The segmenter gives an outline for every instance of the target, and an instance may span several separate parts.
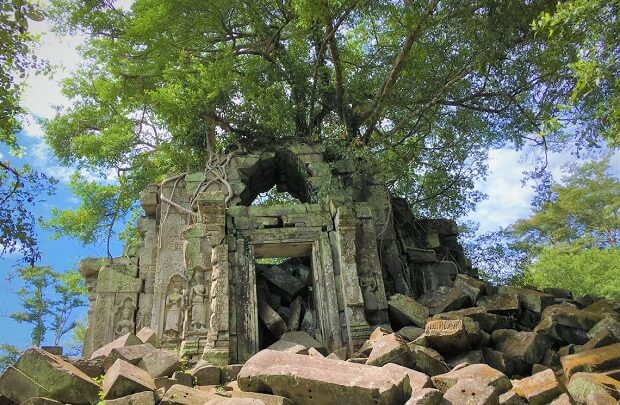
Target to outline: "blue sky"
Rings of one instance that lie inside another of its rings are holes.
[[[57,194],[47,202],[34,207],[33,211],[36,216],[48,217],[51,207],[65,208],[74,207],[79,203],[65,186],[74,169],[59,166],[43,141],[43,130],[36,122],[35,117],[47,118],[54,114],[53,106],[66,104],[67,100],[62,96],[58,82],[69,75],[79,64],[80,59],[76,48],[81,42],[80,37],[59,37],[49,32],[47,22],[33,24],[33,31],[41,33],[41,44],[37,52],[39,57],[49,60],[57,68],[53,78],[30,75],[27,80],[28,88],[23,97],[23,104],[29,113],[24,119],[24,130],[18,135],[18,141],[25,150],[25,156],[19,160],[11,157],[6,149],[0,146],[0,159],[9,159],[12,164],[29,163],[35,168],[58,179]],[[489,157],[489,175],[486,181],[478,181],[477,188],[488,195],[487,199],[479,204],[476,210],[466,218],[480,223],[480,231],[490,231],[510,225],[516,220],[527,216],[530,211],[530,200],[533,194],[531,184],[522,185],[522,172],[528,165],[525,151],[519,152],[507,149],[491,150]],[[77,267],[79,260],[86,257],[97,257],[105,255],[105,245],[84,246],[78,241],[67,238],[52,240],[48,231],[39,230],[39,239],[43,258],[40,264],[52,266],[56,271],[63,271]],[[4,281],[14,271],[18,260],[15,256],[0,257],[0,315],[5,315],[19,308],[14,292],[19,288],[18,280]],[[10,343],[22,347],[27,346],[30,340],[30,330],[28,326],[18,324],[4,316],[0,316],[0,343]],[[562,165],[575,159],[569,154],[550,154],[549,167],[555,178],[559,180]],[[613,157],[612,164],[616,173],[620,174],[620,153]],[[121,254],[121,243],[115,242],[112,247],[115,255]],[[75,315],[84,316],[85,309]]]

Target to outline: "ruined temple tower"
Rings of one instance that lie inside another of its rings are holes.
[[[456,240],[457,230],[454,221],[413,218],[405,201],[391,196],[382,180],[362,172],[358,162],[351,160],[328,161],[321,150],[305,144],[295,144],[263,150],[223,155],[208,161],[206,171],[174,176],[144,190],[140,201],[145,214],[139,221],[140,247],[127,247],[122,257],[111,259],[84,259],[79,269],[87,281],[90,302],[88,325],[84,348],[85,356],[119,336],[147,326],[155,331],[163,347],[177,350],[192,359],[204,358],[215,364],[239,363],[248,359],[266,345],[263,336],[302,328],[330,351],[346,346],[357,349],[376,327],[388,324],[387,297],[396,292],[414,297],[443,285],[451,285],[457,273],[472,273]],[[302,204],[252,205],[256,197],[275,186],[298,199]],[[265,258],[286,258],[285,264],[271,266],[259,263]]]

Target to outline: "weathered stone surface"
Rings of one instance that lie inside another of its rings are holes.
[[[504,294],[484,297],[476,304],[479,306],[486,309],[487,312],[499,315],[509,316],[519,314],[520,310],[520,304],[518,296],[516,293],[508,293]]]
[[[60,356],[56,356],[37,348],[30,348],[23,353],[15,364],[7,369],[0,377],[0,395],[18,403],[23,402],[30,398],[37,397],[43,397],[53,399],[64,403],[87,404],[97,402],[99,387],[93,380],[73,365],[63,360]]]
[[[64,360],[70,363],[79,369],[87,375],[92,378],[94,378],[103,375],[105,371],[103,367],[104,357],[99,357],[95,359],[71,358],[63,357]]]
[[[219,367],[203,363],[198,365],[191,370],[191,376],[195,378],[197,385],[216,385],[220,383],[221,379],[221,370]]]
[[[485,307],[473,307],[464,309],[437,314],[432,317],[433,320],[439,319],[443,319],[447,320],[452,319],[461,319],[464,317],[470,318],[479,324],[480,328],[485,331],[490,333],[497,329],[508,329],[513,328],[515,323],[513,317],[503,316],[488,312]]]
[[[451,371],[447,373],[431,377],[433,383],[440,391],[445,392],[459,381],[464,380],[472,380],[481,385],[486,385],[494,387],[499,395],[511,389],[512,385],[510,379],[504,374],[484,364],[474,364]]]
[[[474,405],[495,405],[499,404],[499,393],[497,388],[489,385],[482,385],[477,381],[469,379],[464,379],[457,382],[444,393],[443,399],[443,403],[455,405],[461,404]]]
[[[292,331],[298,329],[301,321],[302,304],[303,302],[301,297],[297,297],[291,304],[289,313],[288,318],[288,330]]]
[[[486,292],[485,283],[481,281],[467,275],[460,273],[456,277],[454,286],[459,289],[469,297],[472,304],[475,304],[480,297]]]
[[[136,333],[136,337],[145,344],[148,343],[156,347],[157,345],[157,336],[155,332],[151,328],[147,327],[143,327]]]
[[[389,363],[381,367],[384,369],[392,371],[405,373],[409,379],[409,384],[412,392],[425,388],[432,388],[433,385],[429,376],[421,372],[416,371],[409,368],[405,367],[392,363]]]
[[[414,391],[410,398],[405,405],[440,405],[443,395],[442,391],[432,388],[425,388],[420,390]]]
[[[36,398],[31,398],[21,403],[20,405],[62,405],[62,403],[58,401],[48,398],[38,397],[34,397]]]
[[[620,310],[620,306],[617,302],[615,303],[609,300],[605,299],[600,299],[591,303],[584,308],[582,308],[586,311],[596,313],[608,313],[613,314]]]
[[[144,391],[116,399],[110,400],[105,400],[103,405],[155,405],[155,400],[154,393],[150,391]]]
[[[301,291],[304,287],[304,283],[288,272],[278,266],[271,266],[270,268],[266,269],[261,268],[257,269],[261,276],[277,291],[285,298],[289,301],[292,301]]]
[[[346,403],[367,404],[391,404],[406,401],[405,393],[409,390],[408,377],[402,373],[348,362],[343,362],[267,350],[263,350],[249,360],[244,366],[238,376],[239,387],[244,391],[267,392],[286,397],[299,405],[314,404],[334,405]]]
[[[121,347],[112,349],[110,353],[106,358],[103,363],[104,370],[108,370],[114,363],[117,359],[121,359],[135,365],[137,365],[140,360],[148,354],[156,350],[150,343],[143,344],[123,347]]]
[[[172,377],[172,381],[173,379],[177,384],[184,385],[190,387],[194,386],[193,385],[193,379],[192,375],[182,371],[175,371]]]
[[[551,402],[550,405],[575,405],[575,402],[571,396],[567,393],[563,393],[558,397]],[[592,402],[592,404],[603,405],[605,405],[601,402],[595,401],[596,402]]]
[[[267,302],[263,300],[259,300],[258,305],[258,315],[260,319],[264,322],[267,328],[272,334],[273,336],[277,338],[283,335],[287,330],[287,324],[282,318]]]
[[[135,335],[131,333],[122,336],[109,343],[93,352],[90,358],[93,359],[100,357],[107,357],[114,348],[118,348],[123,347],[142,344],[142,341]]]
[[[407,344],[396,334],[393,333],[379,338],[373,345],[372,351],[369,355],[368,360],[366,364],[374,366],[382,366],[388,363],[392,363],[407,367],[412,366],[412,361]]]
[[[389,313],[392,320],[402,326],[415,325],[422,327],[424,327],[429,316],[429,309],[412,298],[401,294],[395,294],[389,298],[388,303]]]
[[[458,288],[443,286],[428,292],[419,297],[417,301],[423,305],[430,308],[430,313],[434,314],[451,311],[462,309],[469,301],[469,297]]]
[[[251,398],[243,398],[233,399],[225,398],[221,396],[217,396],[219,397],[211,399],[204,403],[204,405],[266,405],[262,400]]]
[[[487,347],[483,347],[482,350],[484,361],[487,364],[499,371],[506,373],[507,369],[506,360],[505,362],[504,356],[501,352],[491,349]]]
[[[512,390],[518,395],[527,400],[529,404],[540,405],[548,404],[552,400],[562,394],[564,390],[561,384],[554,373],[551,369],[548,369],[531,376],[520,380],[512,380],[513,387]]]
[[[221,368],[221,377],[222,379],[221,383],[225,384],[231,381],[236,381],[237,377],[243,366],[242,364],[231,364],[233,365],[229,365],[223,366]]]
[[[166,350],[160,349],[156,349],[141,358],[138,364],[139,367],[147,371],[152,378],[164,376],[171,376],[180,366],[180,361],[176,354]]]
[[[571,377],[567,388],[573,399],[580,403],[588,403],[588,397],[594,393],[598,393],[613,397],[616,401],[620,399],[620,381],[601,374],[595,373],[578,372]]]
[[[314,348],[318,350],[323,353],[325,352],[325,348],[323,344],[319,343],[317,340],[312,337],[307,333],[303,331],[291,331],[283,334],[280,338],[280,340],[296,343],[304,346],[308,348]]]
[[[115,399],[132,394],[145,391],[155,391],[156,387],[151,376],[145,371],[123,360],[119,359],[108,369],[104,377],[103,388],[104,399]]]
[[[461,364],[471,364],[484,363],[484,356],[482,350],[472,350],[466,352],[457,354],[446,358],[446,362],[450,367],[455,367]]]
[[[525,405],[526,403],[521,397],[517,395],[514,391],[510,390],[505,393],[500,395],[499,398],[499,404],[502,405]]]
[[[280,340],[267,347],[268,350],[283,351],[289,352],[295,354],[308,354],[308,348],[302,345],[292,342]]]
[[[444,363],[441,355],[434,350],[422,346],[416,345],[412,342],[408,344],[410,350],[410,354],[413,360],[414,364],[413,368],[430,376],[447,373],[449,370],[448,366]]]
[[[550,318],[555,324],[573,328],[588,331],[604,318],[605,315],[577,309],[565,304],[548,306],[542,313],[542,318]]]
[[[613,344],[619,342],[612,333],[607,330],[602,329],[583,345],[575,350],[578,352],[586,351],[605,346]]]
[[[495,342],[497,350],[503,353],[504,357],[507,361],[523,361],[529,364],[535,364],[540,362],[547,350],[552,345],[544,335],[531,332],[518,332],[514,330],[503,329],[493,332],[492,339]]]
[[[261,393],[250,392],[234,391],[229,391],[227,392],[220,392],[217,394],[225,397],[235,399],[253,399],[261,401],[266,405],[295,405],[292,401],[287,398],[280,396]],[[236,404],[239,402],[228,402],[231,404]]]
[[[204,404],[208,401],[222,398],[217,395],[177,384],[169,388],[161,400],[160,405],[187,405]]]
[[[554,304],[555,300],[552,295],[529,289],[510,286],[503,286],[498,289],[499,294],[516,294],[519,298],[521,307],[540,315],[546,307]]]
[[[427,322],[424,335],[430,346],[443,354],[452,354],[467,351],[479,345],[481,341],[481,331],[477,323],[469,318],[465,317],[461,319],[447,320],[432,320]]]
[[[323,358],[326,357],[317,350],[313,348],[310,348],[308,351],[308,356],[312,357],[316,357]]]
[[[573,374],[580,372],[595,372],[608,370],[620,367],[620,343],[615,344],[562,357],[560,359],[566,378],[570,380]]]
[[[590,338],[592,338],[600,332],[605,331],[609,332],[616,340],[620,341],[620,319],[618,315],[613,315],[605,314],[607,315],[594,326],[589,330],[587,336]]]
[[[424,334],[424,329],[422,328],[415,327],[411,326],[407,326],[398,330],[397,334],[405,339],[409,341],[412,341],[416,339]]]

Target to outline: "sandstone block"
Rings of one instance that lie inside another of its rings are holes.
[[[407,344],[396,334],[393,333],[379,338],[374,344],[371,352],[366,363],[367,365],[376,366],[382,366],[388,363],[392,363],[408,367],[412,365],[412,361]]]
[[[237,377],[243,366],[242,364],[233,364],[231,365],[226,365],[221,367],[221,383],[226,383],[237,380]]]
[[[513,318],[488,312],[484,307],[474,307],[437,314],[432,317],[433,320],[440,319],[448,320],[451,319],[462,319],[463,317],[467,317],[478,323],[481,329],[490,333],[497,329],[509,329],[514,327],[514,322]]]
[[[267,392],[286,397],[300,405],[313,404],[332,405],[347,403],[354,403],[359,405],[405,403],[405,393],[410,389],[408,379],[403,373],[349,362],[343,362],[267,350],[263,350],[247,361],[238,376],[239,387],[244,391]]]
[[[539,405],[543,405],[547,404],[564,392],[563,386],[561,385],[552,369],[547,369],[531,376],[520,380],[512,380],[513,387],[512,390],[521,397],[526,399],[529,404]]]
[[[486,309],[487,312],[499,315],[505,316],[518,315],[520,311],[520,302],[517,294],[513,293],[509,294],[505,294],[483,297],[477,305]]]
[[[95,359],[73,358],[69,358],[63,357],[63,359],[70,363],[79,369],[87,375],[92,378],[94,378],[103,375],[105,371],[103,367],[104,357],[100,357]]]
[[[455,385],[451,387],[444,393],[443,402],[447,404],[460,405],[458,404],[477,405],[486,405],[499,404],[499,395],[498,391],[495,387],[487,385],[480,385],[477,381],[469,379],[459,380]]]
[[[451,354],[469,350],[476,347],[480,344],[482,334],[478,324],[469,318],[465,317],[461,319],[447,320],[431,320],[427,322],[424,335],[430,346],[443,354]]]
[[[552,295],[529,289],[510,286],[503,286],[498,289],[499,294],[516,294],[518,297],[522,308],[529,310],[537,314],[541,314],[546,307],[555,304],[555,299]]]
[[[425,388],[432,388],[433,385],[429,376],[421,372],[416,371],[406,367],[400,366],[396,364],[392,363],[388,363],[382,367],[384,369],[397,372],[399,371],[402,373],[406,374],[409,379],[411,389],[412,393]]]
[[[142,341],[135,335],[130,333],[120,337],[104,346],[93,352],[90,359],[94,359],[100,357],[107,357],[114,348],[118,348],[123,347],[142,344]]]
[[[203,365],[198,365],[192,370],[191,375],[196,379],[197,385],[215,385],[220,384],[221,378],[221,369],[216,366],[205,364],[201,364]]]
[[[446,359],[446,363],[451,367],[455,367],[461,364],[473,364],[484,363],[484,356],[482,350],[472,350],[463,353],[457,354]]]
[[[431,388],[425,388],[414,392],[405,404],[406,405],[438,405],[442,402],[443,393],[437,389]]]
[[[398,330],[397,334],[405,339],[409,341],[412,341],[423,335],[425,329],[411,326],[406,326]]]
[[[472,304],[475,304],[480,297],[486,292],[485,283],[479,280],[461,273],[458,273],[456,277],[454,285],[456,288],[460,289],[463,293],[469,297]]]
[[[172,377],[172,380],[177,384],[184,385],[190,387],[194,386],[193,385],[193,379],[192,375],[181,371],[175,371]]]
[[[116,399],[104,401],[104,405],[155,405],[154,393],[150,391],[141,392]]]
[[[563,393],[558,397],[551,402],[550,405],[575,405],[575,401],[573,399],[569,394],[565,393]],[[592,402],[592,404],[603,405],[604,405],[604,403],[599,401],[594,401],[596,402]]]
[[[612,345],[607,346],[562,357],[560,359],[566,378],[571,379],[572,375],[578,372],[596,372],[609,370],[620,367],[620,342]]]
[[[492,339],[496,344],[497,350],[503,353],[504,357],[507,361],[523,361],[529,364],[535,364],[540,362],[547,350],[551,346],[551,342],[543,335],[532,332],[518,332],[514,330],[502,329],[493,332]]]
[[[512,386],[510,379],[504,374],[496,370],[485,364],[474,364],[454,370],[447,373],[431,377],[432,381],[436,388],[444,392],[455,385],[458,381],[467,380],[472,380],[477,384],[483,386],[491,386],[496,390],[498,396],[510,390]]]
[[[282,351],[289,352],[295,354],[308,354],[308,348],[302,345],[295,343],[287,341],[280,340],[267,347],[267,349],[277,351]]]
[[[555,324],[586,331],[588,331],[604,318],[603,314],[580,310],[569,305],[561,304],[549,306],[542,312],[542,318],[550,318]]]
[[[613,344],[619,342],[608,330],[602,329],[587,342],[576,350],[578,352],[586,351],[605,346]]]
[[[463,307],[467,305],[469,301],[469,297],[458,288],[443,286],[428,292],[419,297],[417,301],[423,305],[430,308],[430,313],[435,314],[462,309]]]
[[[223,392],[217,394],[234,400],[239,399],[253,399],[261,401],[266,405],[295,405],[292,401],[287,398],[280,396],[261,393],[250,392],[234,391]],[[230,404],[236,404],[239,402],[230,402]]]
[[[417,345],[412,342],[408,344],[414,364],[413,368],[430,376],[447,373],[449,370],[448,366],[443,362],[443,358],[439,353],[432,349]]]
[[[308,348],[314,348],[318,350],[323,353],[327,353],[324,345],[319,342],[307,333],[303,331],[291,331],[283,334],[280,338],[280,340],[296,343],[304,346]]]
[[[173,353],[169,351],[161,349],[156,349],[145,356],[138,362],[138,366],[148,372],[151,377],[154,378],[164,376],[171,376],[180,366],[179,358]]]
[[[522,398],[517,395],[514,391],[510,390],[505,393],[500,395],[499,398],[499,404],[502,405],[525,405],[526,403]]]
[[[187,405],[204,404],[208,401],[223,398],[218,395],[198,390],[178,384],[169,388],[161,399],[160,405]]]
[[[291,273],[286,271],[278,266],[272,266],[268,268],[257,268],[257,270],[261,276],[265,279],[270,286],[289,302],[293,300],[301,291],[304,287],[304,283],[292,275]]]
[[[429,309],[412,298],[408,296],[400,294],[395,294],[388,299],[388,306],[389,314],[392,320],[402,326],[415,325],[422,327],[424,327],[429,316]]]
[[[156,387],[151,376],[145,371],[123,360],[119,359],[108,369],[104,377],[103,388],[104,399],[117,399],[132,394],[145,391],[155,391]]]
[[[36,398],[31,398],[21,403],[20,405],[62,405],[62,403],[58,401],[48,398],[38,397],[34,397]]]
[[[271,333],[274,337],[278,338],[282,335],[287,331],[287,324],[277,312],[264,300],[259,300],[258,305],[258,315],[260,319],[264,322],[267,328]]]
[[[603,319],[599,321],[596,325],[589,330],[587,336],[590,338],[592,338],[601,331],[606,331],[610,334],[618,341],[620,341],[620,320],[617,315],[607,315]]]
[[[155,332],[151,328],[147,327],[143,327],[143,328],[139,330],[136,334],[136,337],[145,344],[148,343],[154,346],[157,346],[157,336]]]
[[[157,350],[150,343],[143,344],[123,347],[121,347],[112,349],[110,353],[105,359],[103,363],[104,370],[106,371],[114,364],[117,359],[121,359],[135,365],[145,356],[155,350]]]
[[[613,397],[616,401],[620,399],[620,381],[601,374],[595,373],[578,372],[571,377],[567,388],[573,399],[580,403],[588,403],[588,397],[595,393]]]
[[[74,366],[60,357],[37,348],[30,348],[23,353],[15,364],[7,369],[0,377],[0,394],[14,402],[20,403],[35,397],[43,397],[66,403],[87,404],[96,402],[100,388],[91,378]]]

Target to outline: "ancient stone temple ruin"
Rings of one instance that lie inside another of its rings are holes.
[[[377,326],[389,325],[387,297],[398,293],[416,298],[443,285],[451,285],[458,273],[472,273],[457,241],[457,230],[454,221],[414,218],[405,201],[389,194],[384,181],[365,172],[357,161],[328,159],[323,151],[305,144],[293,144],[264,150],[232,153],[211,158],[204,171],[174,176],[145,189],[140,200],[144,213],[138,224],[141,241],[140,247],[127,247],[121,258],[84,259],[79,269],[87,281],[90,303],[84,357],[120,336],[147,326],[154,330],[163,348],[173,349],[193,360],[204,359],[213,364],[242,363],[286,333],[305,331],[330,352],[347,346],[352,352],[363,344]],[[256,200],[274,187],[287,192],[301,203],[274,205],[257,205]]]

